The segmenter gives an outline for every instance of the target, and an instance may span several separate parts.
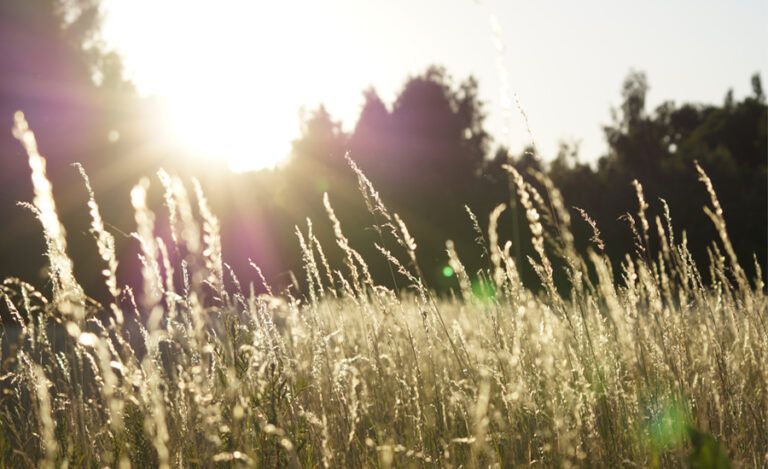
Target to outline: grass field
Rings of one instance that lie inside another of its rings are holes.
[[[504,205],[475,226],[488,258],[486,270],[467,273],[452,243],[446,243],[446,260],[460,287],[453,296],[439,296],[427,287],[418,268],[418,241],[411,238],[404,222],[387,208],[364,175],[353,165],[365,201],[381,222],[381,251],[404,289],[396,292],[375,283],[364,260],[344,236],[344,220],[337,220],[330,198],[325,199],[329,220],[338,246],[321,246],[309,229],[296,230],[305,265],[306,294],[272,291],[257,267],[251,275],[268,294],[257,294],[222,263],[218,223],[199,186],[160,172],[172,239],[156,238],[154,212],[146,205],[147,180],[131,192],[143,265],[143,286],[118,285],[114,240],[105,228],[93,193],[89,206],[95,245],[104,263],[104,280],[115,301],[103,306],[93,304],[76,281],[52,195],[43,160],[21,115],[17,115],[16,134],[28,150],[35,194],[31,208],[41,221],[48,248],[52,294],[49,298],[18,279],[3,282],[3,303],[14,322],[3,324],[0,417],[0,467],[432,467],[517,467],[765,467],[768,463],[768,304],[760,274],[750,279],[734,254],[715,191],[705,173],[697,169],[710,197],[704,206],[721,237],[712,243],[709,266],[696,266],[670,216],[650,220],[640,184],[636,184],[638,207],[631,208],[637,249],[623,263],[620,283],[604,253],[597,226],[588,253],[576,252],[570,223],[592,223],[587,214],[574,221],[555,187],[542,175],[532,175],[548,190],[542,195],[510,166],[520,210],[529,222],[537,257],[531,260],[542,287],[534,291],[523,286],[504,234],[495,229]],[[554,285],[553,264],[567,266],[568,291]],[[329,265],[323,250],[342,249],[345,265]],[[168,251],[186,253],[182,263],[171,264]]]

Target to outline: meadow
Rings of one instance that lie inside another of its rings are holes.
[[[520,212],[527,218],[537,257],[527,259],[540,278],[537,289],[524,286],[506,234],[496,228],[506,205],[500,204],[487,221],[462,213],[474,227],[488,263],[484,270],[467,272],[459,249],[446,239],[447,273],[456,277],[458,287],[449,296],[435,293],[419,271],[419,250],[403,219],[389,211],[372,184],[350,159],[363,199],[377,222],[378,250],[388,261],[399,290],[383,287],[370,275],[366,261],[344,235],[346,221],[335,216],[332,192],[324,197],[328,220],[313,220],[334,229],[336,246],[321,246],[310,223],[295,230],[305,269],[296,288],[275,292],[257,267],[238,276],[223,262],[218,223],[199,184],[160,171],[150,183],[162,185],[164,206],[148,207],[146,178],[130,192],[142,265],[141,285],[118,284],[114,237],[107,229],[83,168],[94,244],[103,262],[103,277],[113,301],[102,305],[88,298],[72,272],[79,259],[70,257],[43,160],[22,114],[17,114],[15,134],[27,150],[35,196],[27,207],[39,218],[48,248],[50,295],[16,278],[2,283],[2,303],[10,320],[2,324],[2,367],[0,371],[0,466],[5,467],[641,467],[766,467],[768,463],[768,304],[760,271],[751,279],[734,252],[716,190],[702,169],[695,168],[710,197],[701,203],[720,236],[711,243],[708,266],[695,265],[684,234],[674,229],[673,209],[663,201],[645,201],[641,184],[636,181],[637,207],[627,207],[636,249],[624,258],[619,273],[604,253],[599,229],[586,212],[573,211],[544,173],[522,174],[507,166]],[[592,225],[591,248],[577,251],[571,228],[576,222]],[[329,265],[325,253],[332,249],[344,252],[344,265]],[[159,217],[167,217],[172,236],[163,239],[156,230]],[[556,269],[565,269],[567,288],[555,283]],[[662,215],[650,216],[652,202]]]

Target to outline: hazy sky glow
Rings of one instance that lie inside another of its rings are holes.
[[[621,81],[632,67],[647,72],[650,83],[649,104],[652,108],[663,100],[720,102],[730,86],[739,98],[748,92],[751,73],[768,71],[768,43],[763,29],[768,22],[768,1],[626,1],[534,2],[451,0],[399,0],[377,1],[332,0],[263,2],[259,1],[106,0],[105,38],[123,55],[128,73],[143,95],[158,95],[166,104],[169,124],[178,143],[211,157],[226,158],[231,168],[238,171],[272,166],[284,158],[299,130],[299,108],[311,109],[321,103],[349,130],[354,124],[363,101],[362,90],[371,85],[390,103],[408,75],[422,72],[430,64],[443,64],[457,80],[472,74],[479,78],[481,98],[487,103],[487,127],[498,143],[509,143],[516,152],[530,141],[521,117],[515,109],[509,135],[505,135],[499,73],[489,14],[495,14],[502,29],[503,57],[511,88],[525,109],[539,150],[547,158],[554,156],[560,139],[581,139],[581,158],[589,162],[604,152],[601,125],[610,121],[609,107],[618,105]],[[256,149],[269,149],[266,154],[255,154]]]

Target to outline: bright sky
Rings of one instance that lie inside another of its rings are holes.
[[[749,76],[758,71],[768,83],[768,2],[761,0],[598,1],[386,0],[281,0],[276,2],[223,0],[105,0],[105,39],[123,55],[128,73],[143,94],[160,96],[167,104],[168,118],[178,142],[211,157],[226,158],[231,168],[238,171],[272,166],[286,155],[299,130],[299,108],[311,109],[321,103],[350,130],[354,125],[363,102],[362,91],[371,84],[389,104],[408,76],[421,72],[430,64],[444,64],[456,80],[475,74],[489,115],[486,126],[498,143],[507,143],[517,152],[530,141],[522,117],[515,107],[507,125],[498,59],[502,57],[511,97],[517,96],[528,117],[537,147],[546,159],[555,156],[559,140],[581,140],[581,160],[592,161],[606,151],[600,126],[610,122],[609,107],[619,105],[621,82],[631,68],[646,71],[650,83],[649,104],[652,108],[664,100],[720,103],[730,86],[739,98],[750,91]],[[497,17],[504,50],[499,56],[489,16]]]

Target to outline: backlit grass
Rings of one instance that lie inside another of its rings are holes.
[[[682,233],[675,232],[669,208],[662,204],[666,216],[651,219],[640,183],[635,184],[639,206],[628,208],[637,243],[617,276],[603,252],[598,228],[585,212],[577,222],[545,174],[523,175],[508,167],[518,200],[531,229],[536,257],[529,259],[541,282],[535,292],[522,285],[506,234],[496,230],[504,205],[493,211],[487,224],[473,217],[489,262],[481,272],[467,272],[457,247],[447,240],[445,276],[456,278],[455,296],[438,296],[427,285],[419,269],[418,240],[411,238],[405,221],[387,209],[372,185],[350,160],[367,205],[381,223],[379,253],[387,258],[403,290],[394,292],[371,277],[365,260],[344,235],[344,221],[334,215],[332,194],[325,197],[328,220],[338,243],[321,247],[309,225],[296,229],[304,259],[303,290],[274,291],[257,267],[238,279],[222,261],[218,222],[199,187],[162,172],[151,182],[165,188],[165,208],[147,206],[148,178],[131,191],[142,264],[142,285],[118,285],[114,245],[89,186],[93,239],[104,264],[103,278],[114,301],[102,306],[89,301],[73,274],[65,237],[35,140],[19,113],[16,132],[29,154],[35,198],[29,206],[40,219],[48,248],[52,294],[46,296],[20,280],[7,279],[2,286],[2,300],[14,322],[3,325],[0,416],[0,466],[7,467],[353,467],[473,467],[529,465],[552,467],[728,467],[761,467],[768,463],[768,353],[767,304],[761,275],[750,279],[734,253],[714,187],[700,167],[699,175],[710,196],[705,208],[720,235],[711,245],[709,266],[695,266]],[[592,248],[583,253],[576,250],[570,225],[579,222],[593,225]],[[160,239],[154,228],[157,216],[169,217],[171,239]],[[554,269],[567,266],[568,291],[555,286]],[[324,253],[334,249],[344,252],[343,265],[330,265]],[[184,253],[182,262],[171,262],[169,250]],[[541,195],[528,179],[547,189]]]

